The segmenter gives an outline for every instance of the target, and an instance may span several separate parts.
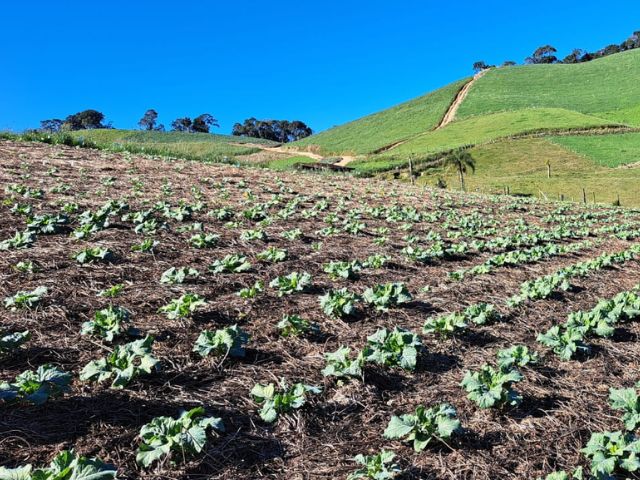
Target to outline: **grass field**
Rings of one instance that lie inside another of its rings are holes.
[[[640,181],[640,169],[616,169],[595,165],[593,160],[575,153],[554,141],[539,138],[497,142],[473,148],[471,152],[476,161],[476,171],[465,176],[468,191],[476,191],[486,193],[501,193],[508,186],[511,193],[531,195],[537,197],[558,199],[562,194],[566,200],[582,202],[582,188],[586,190],[588,203],[593,203],[593,194],[598,203],[610,204],[617,200],[618,194],[623,205],[636,207],[640,207],[640,191],[637,187]],[[424,172],[422,177],[418,178],[419,183],[434,185],[439,177],[444,178],[449,188],[460,189],[456,172],[433,169]],[[547,159],[551,162],[551,178],[547,178]]]
[[[640,162],[640,133],[625,133],[627,134],[580,136],[569,136],[551,137],[550,140],[570,150],[591,160],[597,165],[614,168],[623,165]]]
[[[456,94],[468,79],[464,79],[428,94],[388,109],[340,126],[335,127],[292,144],[292,148],[307,148],[318,145],[320,153],[325,154],[345,153],[358,154],[365,154],[431,129],[439,123]]]
[[[69,132],[74,138],[88,140],[107,148],[124,148],[131,152],[178,157],[209,162],[232,161],[234,157],[258,153],[260,149],[252,145],[243,146],[244,143],[271,145],[275,143],[259,139],[248,139],[244,137],[199,133],[171,132],[154,132],[123,130],[97,129]]]
[[[237,136],[205,133],[173,132],[163,132],[115,129],[94,129],[69,132],[76,137],[81,137],[99,143],[206,143],[246,143],[270,145],[274,145],[277,143],[267,140]]]
[[[541,107],[561,108],[594,115],[606,111],[608,120],[621,121],[630,118],[628,114],[615,115],[617,110],[628,113],[630,109],[637,109],[640,100],[640,50],[633,50],[581,64],[569,65],[535,65],[493,69],[475,83],[458,111],[458,117],[462,119],[467,117],[499,112]],[[636,118],[637,111],[631,116]]]

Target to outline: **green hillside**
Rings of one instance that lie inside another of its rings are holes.
[[[272,142],[265,140],[225,135],[201,133],[171,132],[158,132],[106,129],[71,131],[73,137],[90,141],[106,148],[116,148],[121,147],[129,151],[186,158],[196,160],[216,162],[229,160],[239,156],[250,155],[262,151],[255,144],[267,146],[276,144]]]
[[[640,50],[632,50],[589,62],[578,64],[533,65],[492,69],[476,82],[458,111],[458,119],[498,112],[540,107],[562,108],[596,116],[600,113],[605,113],[608,119],[622,122],[632,120],[640,124],[639,108],[640,100]],[[634,115],[629,115],[629,109],[633,110]]]
[[[459,90],[469,79],[465,79],[454,83],[428,94],[375,114],[367,116],[353,122],[327,130],[292,144],[296,148],[310,148],[316,147],[320,153],[327,154],[347,153],[356,154],[366,154],[434,128],[441,120]]]

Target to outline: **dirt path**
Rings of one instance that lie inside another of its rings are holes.
[[[436,130],[443,128],[454,120],[458,110],[460,106],[466,97],[470,89],[476,81],[484,75],[488,70],[483,70],[475,74],[473,78],[462,87],[454,99],[452,103],[442,119],[438,125],[435,129]]]
[[[273,147],[268,147],[262,144],[244,143],[230,143],[233,145],[258,148],[264,151],[278,153],[286,154],[294,156],[304,156],[319,161],[323,160],[325,157],[319,154],[302,150],[291,149],[283,146]],[[334,164],[340,166],[345,166],[355,160],[356,156],[342,155],[335,155],[341,159],[337,162]]]

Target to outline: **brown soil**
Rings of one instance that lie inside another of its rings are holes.
[[[50,361],[75,375],[71,393],[40,406],[0,405],[0,465],[43,464],[64,447],[116,464],[121,478],[170,479],[342,479],[356,467],[352,459],[358,453],[373,454],[383,448],[395,451],[408,479],[532,479],[557,469],[586,465],[580,451],[593,431],[621,428],[618,415],[607,406],[608,386],[631,386],[638,378],[640,324],[626,324],[612,339],[594,341],[594,354],[580,361],[562,362],[534,341],[537,333],[564,319],[569,311],[592,308],[596,302],[640,282],[640,265],[635,260],[579,280],[572,291],[510,311],[503,302],[525,281],[602,252],[626,248],[630,243],[607,239],[597,248],[454,283],[447,279],[447,272],[483,261],[488,252],[423,266],[408,262],[401,253],[406,233],[395,224],[363,214],[366,234],[318,237],[326,212],[307,219],[298,214],[267,226],[268,244],[289,249],[290,259],[278,265],[260,263],[255,256],[267,246],[262,242],[240,242],[239,232],[206,215],[207,210],[229,204],[237,213],[247,208],[248,195],[239,182],[246,182],[257,201],[266,202],[279,193],[287,201],[297,194],[307,196],[300,206],[309,208],[320,198],[327,198],[332,212],[346,199],[340,217],[363,206],[412,205],[425,212],[454,210],[457,217],[475,212],[497,221],[498,236],[518,218],[536,225],[558,205],[538,203],[524,204],[516,210],[500,209],[512,200],[450,194],[373,180],[235,168],[37,144],[2,142],[0,146],[0,184],[20,183],[45,190],[44,200],[25,200],[40,212],[57,212],[63,202],[78,202],[81,211],[127,195],[132,210],[147,208],[158,200],[194,202],[191,187],[201,187],[207,207],[193,218],[222,237],[218,248],[199,251],[188,246],[189,232],[178,233],[176,220],[153,237],[161,242],[155,255],[131,253],[130,247],[142,240],[129,223],[115,219],[111,227],[87,241],[72,241],[68,232],[39,237],[31,249],[0,252],[0,299],[44,284],[50,291],[38,309],[13,313],[1,309],[2,327],[12,331],[29,328],[34,338],[17,352],[0,360],[0,382]],[[95,293],[118,282],[126,284],[125,293],[112,302],[131,311],[133,326],[157,336],[153,352],[164,364],[161,372],[138,380],[122,391],[78,381],[77,374],[86,363],[105,354],[100,341],[80,335],[80,325],[109,303]],[[198,405],[224,420],[227,433],[210,439],[205,454],[179,466],[164,465],[144,471],[134,464],[139,427],[158,415],[176,415],[179,409]],[[377,328],[398,325],[419,333],[427,350],[416,373],[367,367],[365,384],[357,382],[341,387],[321,375],[324,354],[346,344],[357,350]],[[493,361],[498,349],[521,343],[542,353],[541,365],[523,369],[525,380],[516,386],[525,399],[520,407],[504,410],[481,410],[468,400],[459,385],[465,371]],[[418,404],[432,405],[445,401],[454,404],[466,432],[444,445],[416,453],[404,442],[384,440],[382,433],[392,415],[411,412]],[[321,292],[344,285],[361,294],[368,286],[391,281],[405,282],[415,301],[384,314],[363,307],[351,322],[332,320],[323,315],[317,300]],[[307,407],[268,426],[262,422],[248,393],[256,382],[269,383],[280,377],[324,387]],[[419,332],[426,318],[436,313],[454,311],[481,301],[494,303],[507,316],[498,324],[471,328],[468,333],[445,341]],[[240,360],[201,359],[190,351],[200,331],[236,324],[251,334],[247,358]],[[314,291],[279,298],[270,287],[256,299],[244,301],[235,294],[240,288],[293,271],[307,271],[313,275]],[[321,268],[329,260],[365,259],[371,253],[387,253],[393,259],[383,270],[366,270],[353,282],[332,282]],[[187,321],[169,321],[156,310],[187,290],[205,296],[209,306]],[[321,326],[323,334],[312,338],[280,338],[274,326],[285,313],[297,313]],[[206,271],[212,260],[231,253],[247,254],[254,268],[246,274],[214,275]],[[86,245],[108,246],[117,255],[114,263],[81,266],[69,257]],[[160,274],[171,266],[192,266],[203,274],[193,283],[175,286],[160,285]],[[0,205],[0,241],[23,229],[25,220],[10,213],[12,202]],[[378,248],[372,241],[376,227],[390,226],[389,244]],[[21,260],[33,260],[42,270],[33,274],[18,273],[11,267]],[[416,223],[413,233],[425,235],[430,229],[444,233],[441,223]],[[305,235],[298,241],[286,241],[279,233],[299,227]],[[72,187],[65,193],[50,193],[51,187],[64,183]],[[174,195],[165,198],[161,185],[170,181]],[[143,181],[142,192],[132,192],[132,180]],[[282,193],[276,175],[294,192]],[[238,216],[245,230],[255,224]],[[322,241],[320,253],[311,248],[313,241]],[[568,213],[583,212],[576,204]],[[102,183],[113,176],[113,187]],[[432,291],[420,293],[426,284]]]

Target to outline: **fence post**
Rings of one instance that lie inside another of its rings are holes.
[[[585,188],[582,188],[582,193],[583,203],[586,204],[587,202],[586,196],[586,192]]]

